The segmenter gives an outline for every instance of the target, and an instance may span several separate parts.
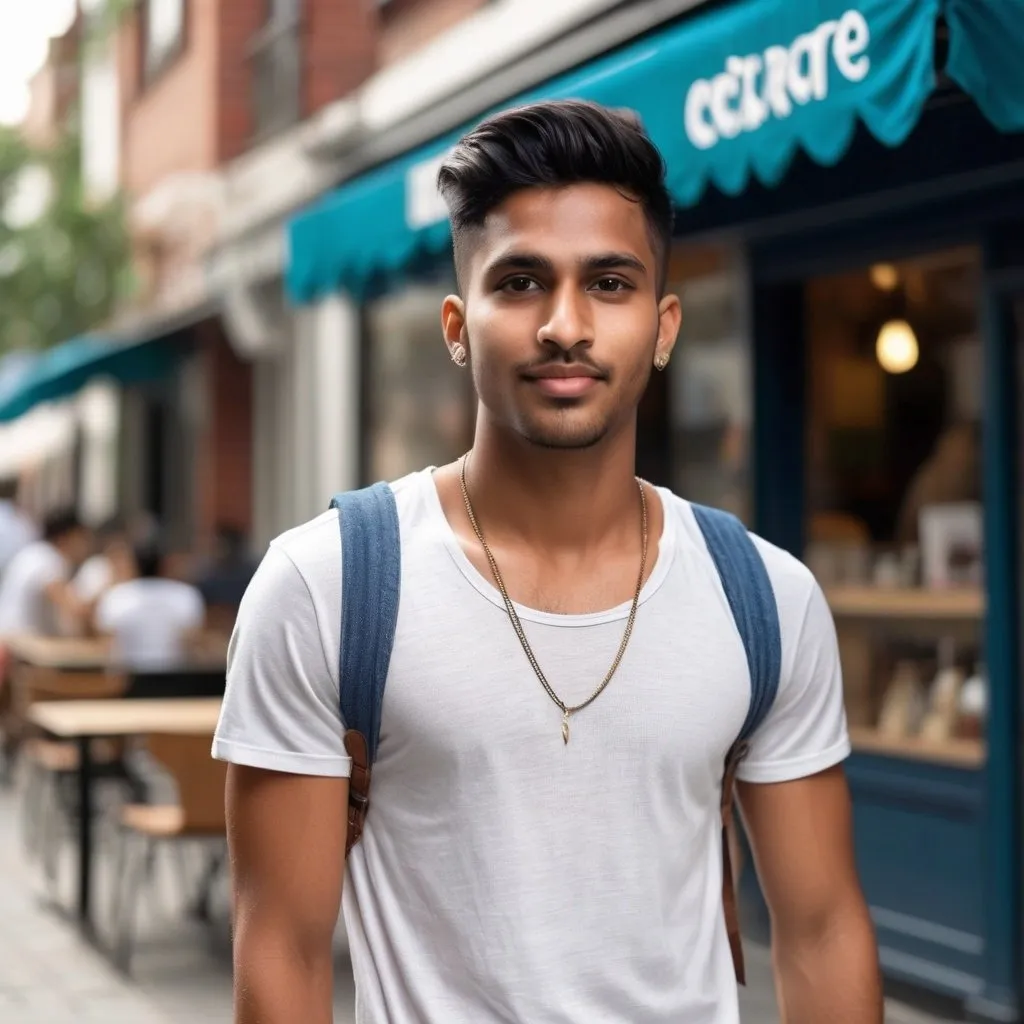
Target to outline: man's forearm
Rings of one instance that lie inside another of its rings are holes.
[[[239,942],[236,938],[234,973],[235,1024],[293,1024],[300,1021],[304,1024],[333,1024],[333,965],[330,951],[312,958],[304,956],[277,943],[271,944],[253,939]]]
[[[773,950],[783,1024],[877,1024],[883,1023],[883,998],[874,931],[866,907],[854,907],[842,913],[837,913],[817,931],[794,936],[778,935]]]

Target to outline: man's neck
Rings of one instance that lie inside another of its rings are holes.
[[[585,549],[597,546],[620,530],[636,531],[639,498],[635,481],[635,429],[629,429],[584,449],[543,448],[478,421],[474,445],[466,466],[467,484],[474,509],[488,537],[517,537],[539,550]]]

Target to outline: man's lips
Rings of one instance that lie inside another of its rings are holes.
[[[588,366],[577,365],[555,364],[538,368],[525,374],[526,379],[544,393],[552,397],[563,398],[578,397],[595,388],[601,378],[600,372]]]
[[[542,377],[532,378],[531,382],[542,392],[552,397],[563,398],[572,398],[581,396],[596,387],[599,382],[595,376],[561,376],[559,377]]]

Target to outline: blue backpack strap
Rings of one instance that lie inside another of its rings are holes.
[[[720,578],[745,650],[750,675],[751,697],[747,715],[737,740],[745,745],[770,711],[778,690],[781,667],[781,637],[777,606],[772,585],[763,561],[746,528],[736,517],[723,511],[692,504],[692,509]]]
[[[353,762],[350,791],[348,850],[360,839],[369,801],[370,773],[378,748],[384,692],[397,623],[401,580],[401,551],[399,523],[394,493],[385,482],[334,496],[330,507],[339,511],[342,564],[339,693],[341,716],[346,728],[345,746]]]
[[[737,981],[745,985],[745,969],[730,848],[734,826],[732,803],[737,769],[747,751],[751,736],[770,711],[778,690],[781,668],[781,636],[776,599],[765,565],[745,527],[736,517],[723,511],[690,504],[720,578],[745,650],[750,675],[751,695],[747,714],[739,735],[729,751],[723,771],[721,795],[722,843],[722,900],[725,920]]]

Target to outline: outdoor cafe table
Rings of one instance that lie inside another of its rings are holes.
[[[108,641],[94,638],[52,637],[28,634],[7,637],[5,642],[12,658],[39,668],[60,669],[70,671],[92,671],[105,669],[110,659]]]
[[[93,818],[91,744],[94,739],[139,736],[157,733],[188,735],[208,735],[213,738],[222,702],[217,698],[175,698],[171,699],[109,699],[36,703],[27,712],[29,721],[52,737],[77,743],[79,750],[78,779],[78,859],[76,911],[79,925],[86,938],[95,944],[97,937],[91,911],[91,894],[93,839],[92,830]]]
[[[226,649],[203,651],[176,664],[156,669],[135,669],[119,665],[111,652],[109,641],[101,638],[82,638],[19,635],[8,637],[5,641],[12,660],[34,668],[68,673],[97,672],[121,673],[128,678],[124,697],[211,697],[223,695],[225,681]]]

